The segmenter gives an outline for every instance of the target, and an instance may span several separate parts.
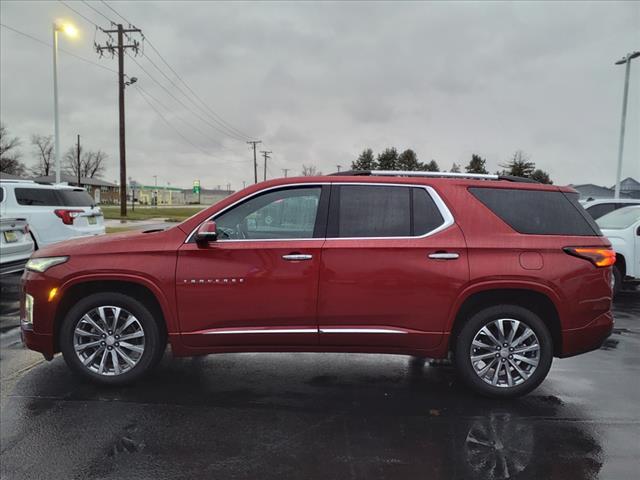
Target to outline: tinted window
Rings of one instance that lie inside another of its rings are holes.
[[[410,202],[411,187],[363,186],[353,186],[340,186],[338,199],[337,217],[334,222],[335,230],[330,236],[339,237],[384,237],[411,236]]]
[[[219,240],[232,239],[284,239],[309,238],[313,237],[321,191],[321,187],[307,187],[268,192],[243,203],[215,218],[218,230]]]
[[[433,199],[425,189],[421,188],[412,188],[413,200],[413,230],[412,234],[418,236],[423,235],[433,230],[443,224],[444,220]]]
[[[527,234],[568,235],[588,236],[601,234],[598,227],[580,205],[577,199],[577,194],[567,194],[557,191],[485,188],[471,187],[470,191],[473,195],[517,232]]]
[[[84,190],[58,190],[57,193],[62,201],[61,205],[68,206],[77,206],[88,207],[94,205],[95,203],[94,199]]]
[[[15,188],[16,201],[21,205],[38,206],[61,206],[60,200],[55,196],[55,190],[51,189],[37,188]]]
[[[597,219],[608,213],[612,212],[617,208],[615,203],[604,203],[602,204],[595,205],[585,209],[590,214],[593,219]]]
[[[640,206],[627,206],[629,207],[617,209],[613,212],[599,218],[597,223],[601,229],[624,229],[629,227],[640,219]]]

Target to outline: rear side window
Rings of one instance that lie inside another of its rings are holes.
[[[4,188],[0,188],[0,201],[1,203],[4,199]]]
[[[91,196],[84,190],[58,190],[57,193],[60,197],[64,206],[87,207],[92,206],[95,202]]]
[[[469,191],[481,202],[517,232],[527,234],[587,236],[602,235],[599,229],[592,219],[578,203],[578,195],[555,191],[486,188],[470,187]]]
[[[443,217],[428,192],[422,188],[393,186],[351,185],[334,186],[331,201],[331,210],[327,237],[339,238],[398,237],[421,236],[433,230],[444,223]]]
[[[60,206],[85,207],[92,206],[95,202],[87,192],[83,190],[60,190],[44,188],[16,188],[15,193],[18,204],[30,206]]]
[[[55,194],[55,190],[42,188],[16,188],[15,193],[18,204],[30,206],[61,206],[60,201]]]

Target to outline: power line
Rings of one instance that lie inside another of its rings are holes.
[[[75,13],[81,17],[86,21],[92,24],[97,28],[100,28],[97,24],[81,13],[62,0],[57,0],[67,8]]]
[[[101,12],[90,4],[90,3],[84,0],[81,0],[83,4],[84,4],[109,22],[114,25],[117,23],[112,20]]]
[[[215,117],[214,120],[233,134],[231,136],[242,137],[239,139],[246,140],[254,137],[243,132],[226,121],[201,98],[166,60],[158,50],[149,38],[143,35],[143,38],[160,59],[169,69],[182,83],[193,96]],[[132,25],[132,23],[119,13],[105,1],[101,0],[107,7],[126,22]],[[178,89],[177,85],[165,75],[166,78]],[[151,63],[151,61],[147,55],[144,56],[147,58]],[[187,98],[188,96],[182,92]]]
[[[132,23],[130,22],[120,14],[105,1],[103,0],[101,0],[101,4],[102,3],[110,10],[114,13],[124,21],[130,25],[132,25]]]
[[[78,59],[82,61],[93,65],[105,70],[109,71],[113,73],[119,73],[115,70],[98,63],[83,57],[75,54],[69,51],[59,48],[59,51]],[[39,43],[52,48],[52,44],[26,33],[4,24],[0,23],[0,26],[5,28]]]

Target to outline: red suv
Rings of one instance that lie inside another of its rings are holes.
[[[71,241],[37,250],[23,275],[22,332],[25,344],[50,359],[60,350],[70,368],[81,375],[111,385],[136,380],[158,363],[168,341],[175,356],[247,351],[391,353],[433,358],[452,357],[460,378],[477,393],[504,397],[525,394],[540,384],[549,371],[553,357],[567,357],[598,348],[611,331],[611,268],[616,256],[571,188],[537,184],[516,178],[480,175],[403,172],[344,172],[338,175],[279,179],[248,187],[170,229],[109,235]]]

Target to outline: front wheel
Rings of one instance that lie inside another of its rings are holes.
[[[553,355],[553,341],[548,329],[542,320],[534,313],[522,307],[513,305],[499,305],[476,312],[464,325],[455,341],[455,364],[458,374],[465,384],[478,393],[486,396],[506,398],[523,395],[533,390],[544,380],[551,366]]]
[[[160,359],[164,350],[164,341],[157,324],[152,315],[144,304],[134,298],[118,293],[110,292],[89,295],[72,307],[64,318],[60,333],[60,347],[66,362],[73,371],[86,378],[104,384],[119,385],[131,382],[139,378],[155,366]]]

